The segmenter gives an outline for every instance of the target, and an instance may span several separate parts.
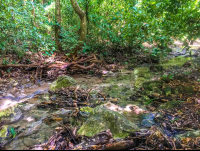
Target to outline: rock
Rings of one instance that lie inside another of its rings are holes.
[[[160,105],[157,110],[166,109],[170,109],[175,108],[181,103],[178,101],[170,101],[165,103]]]
[[[103,106],[99,106],[95,108],[94,109],[90,114],[89,118],[87,120],[78,131],[78,134],[83,135],[90,137],[95,135],[99,133],[108,129],[110,129],[115,139],[116,138],[124,138],[130,134],[126,132],[124,132],[124,130],[126,131],[133,132],[138,130],[138,127],[133,123],[127,120],[123,115],[119,113],[108,109]]]
[[[152,65],[151,67],[150,65],[150,71],[155,72],[161,72],[165,69],[161,66],[156,66]]]
[[[152,55],[151,53],[150,58],[151,62],[154,63],[159,63],[160,61],[160,57],[157,55]]]
[[[162,93],[161,89],[157,87],[153,87],[153,91],[151,92],[156,93],[160,95],[162,94]]]
[[[63,123],[69,123],[70,121],[70,114],[73,112],[71,110],[61,109],[57,111],[52,113],[52,114],[54,117],[52,118],[63,118]]]
[[[20,109],[13,107],[11,107],[7,109],[0,112],[0,121],[5,121],[6,124],[10,124],[20,120],[23,116],[23,115]]]
[[[0,131],[0,144],[4,144],[3,145],[7,143],[8,141],[12,139],[12,134],[10,130],[12,127],[7,125],[4,125]]]
[[[180,139],[189,138],[187,137],[191,138],[195,138],[200,136],[200,130],[195,130],[193,131],[189,131],[183,134],[180,134],[176,136],[176,137]]]
[[[155,114],[154,113],[150,113],[148,114],[143,116],[143,121],[142,119],[141,125],[145,127],[150,127],[155,124],[154,120]]]
[[[76,85],[76,81],[72,78],[68,76],[59,76],[61,77],[57,77],[59,78],[51,84],[50,87],[51,90],[54,91],[58,89],[64,88],[68,86],[72,86]]]
[[[19,138],[24,137],[37,133],[44,124],[43,122],[42,124],[42,119],[39,121],[28,124],[27,123],[27,127],[23,130],[22,128],[20,131],[24,131],[20,134],[18,135],[20,136],[16,136]]]
[[[166,96],[171,95],[172,91],[171,86],[169,85],[165,85],[163,89],[163,93],[164,92]]]
[[[147,81],[148,80],[143,77],[138,77],[135,82],[135,87],[141,87],[143,83]]]
[[[28,138],[24,138],[23,141],[24,145],[27,145],[25,146],[30,147],[41,143],[35,139],[30,138],[26,137]]]
[[[8,144],[6,147],[7,150],[23,150],[27,148],[25,146],[22,139],[18,139],[20,140],[15,140]]]
[[[190,94],[195,92],[194,87],[194,85],[190,84],[185,85],[187,86],[179,85],[177,87],[173,88],[173,92],[178,95],[179,94],[184,94],[182,93]]]
[[[102,72],[103,76],[115,76],[115,75],[112,71],[108,71],[104,70]]]
[[[187,77],[180,75],[178,75],[173,78],[176,80],[178,80],[182,82],[189,82],[189,79]]]
[[[7,126],[3,126],[0,132],[0,138],[6,138],[8,136],[9,130],[8,126],[6,125]]]
[[[191,66],[191,63],[189,62],[187,62],[182,65],[182,66],[186,68]]]
[[[14,82],[16,83],[13,83],[13,87],[16,87],[18,84],[18,82]]]
[[[145,90],[149,90],[152,91],[154,86],[155,87],[156,87],[160,89],[161,88],[162,88],[164,82],[162,81],[157,80],[159,81],[155,81],[145,82],[143,85],[143,86]]]

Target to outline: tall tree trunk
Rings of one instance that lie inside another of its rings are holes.
[[[71,3],[74,10],[78,15],[81,21],[81,31],[79,37],[79,41],[80,41],[76,48],[75,49],[75,55],[77,55],[77,52],[82,49],[80,48],[83,46],[83,42],[85,41],[87,33],[87,20],[85,12],[80,8],[76,0],[71,0]]]
[[[33,20],[32,20],[34,27],[35,25],[35,13],[34,0],[32,0],[32,8],[33,6],[32,12]]]
[[[62,48],[60,40],[61,39],[60,32],[61,20],[60,5],[60,0],[55,0],[55,19],[56,23],[55,28],[55,39],[57,47],[57,48],[59,51],[63,51]]]
[[[87,33],[89,33],[89,15],[88,17],[89,13],[88,10],[89,12],[89,4],[90,0],[86,0],[86,9],[85,7],[86,12],[87,26]]]
[[[45,5],[46,1],[44,0],[42,0],[42,4]]]

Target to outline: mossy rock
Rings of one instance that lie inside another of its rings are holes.
[[[159,80],[155,81],[145,82],[143,85],[144,89],[147,90],[153,91],[153,87],[161,88],[164,82]]]
[[[169,85],[165,85],[165,87],[163,89],[164,94],[167,96],[171,95],[172,91],[171,86]]]
[[[161,89],[157,87],[153,87],[153,93],[157,93],[161,95],[162,93]]]
[[[0,140],[1,144],[3,144],[7,142],[8,140],[12,138],[12,132],[11,134],[10,129],[13,127],[6,125],[4,125],[0,131]]]
[[[180,134],[176,136],[176,138],[180,139],[189,138],[187,137],[191,138],[195,138],[200,136],[200,130],[195,130],[193,131],[189,131],[183,134]]]
[[[5,127],[4,125],[0,131],[0,138],[6,138],[8,136],[9,130],[8,125],[5,125]]]
[[[155,72],[161,72],[165,69],[161,66],[156,66],[152,65],[150,68],[150,71]]]
[[[149,56],[152,63],[159,63],[160,62],[160,58],[159,55],[152,55],[152,54]]]
[[[168,109],[172,109],[178,107],[178,106],[180,103],[180,101],[170,101],[168,102],[167,102],[163,104],[160,105],[157,110]]]
[[[142,87],[143,83],[147,81],[148,80],[142,77],[138,77],[135,82],[135,87]]]
[[[178,75],[174,77],[174,79],[179,80],[182,82],[189,82],[189,79],[187,77],[180,75]]]
[[[59,76],[61,77],[57,77],[59,78],[50,85],[50,90],[54,91],[58,89],[64,88],[68,86],[72,86],[76,85],[76,81],[72,78],[68,76]]]
[[[173,89],[173,91],[176,95],[186,93],[186,94],[190,94],[195,92],[194,87],[193,85],[187,85],[185,86],[179,85]]]
[[[10,115],[15,113],[14,109],[16,108],[13,107],[9,107],[11,108],[8,108],[0,112],[0,120],[2,117],[6,117],[10,116]]]
[[[80,111],[90,113],[93,111],[93,108],[87,107],[82,107],[80,110]]]
[[[119,113],[108,109],[102,106],[99,106],[95,108],[94,109],[90,114],[89,118],[87,120],[78,131],[78,134],[83,135],[90,137],[91,137],[99,133],[100,132],[110,129],[112,133],[114,138],[124,138],[128,136],[130,134],[124,131],[133,132],[134,132],[138,130],[138,127],[133,123],[126,119],[123,115]]]
[[[178,87],[173,88],[173,93],[177,95],[179,94],[183,94],[184,92],[184,86],[180,85],[176,86]]]

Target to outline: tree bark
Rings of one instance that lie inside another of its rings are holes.
[[[71,3],[74,10],[78,15],[81,21],[81,27],[80,32],[81,30],[79,37],[79,42],[76,48],[75,49],[74,54],[77,55],[77,52],[82,49],[80,48],[83,46],[83,42],[85,41],[87,33],[87,20],[85,12],[80,8],[77,2],[77,0],[71,0]]]
[[[32,13],[32,18],[33,16],[32,20],[33,18],[32,22],[35,27],[35,13],[34,0],[30,1],[32,2],[32,8],[33,6]]]
[[[45,5],[46,1],[44,0],[42,0],[42,5]]]
[[[59,51],[63,51],[62,48],[60,40],[61,39],[60,32],[61,19],[60,6],[60,0],[55,0],[55,18],[56,22],[55,29],[55,39],[57,47],[57,48]]]
[[[86,0],[86,9],[85,7],[86,12],[87,26],[87,33],[89,33],[89,15],[88,17],[89,13],[89,4],[90,0]]]

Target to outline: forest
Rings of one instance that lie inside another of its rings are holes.
[[[200,0],[0,0],[0,138],[0,150],[200,150],[200,12]]]

